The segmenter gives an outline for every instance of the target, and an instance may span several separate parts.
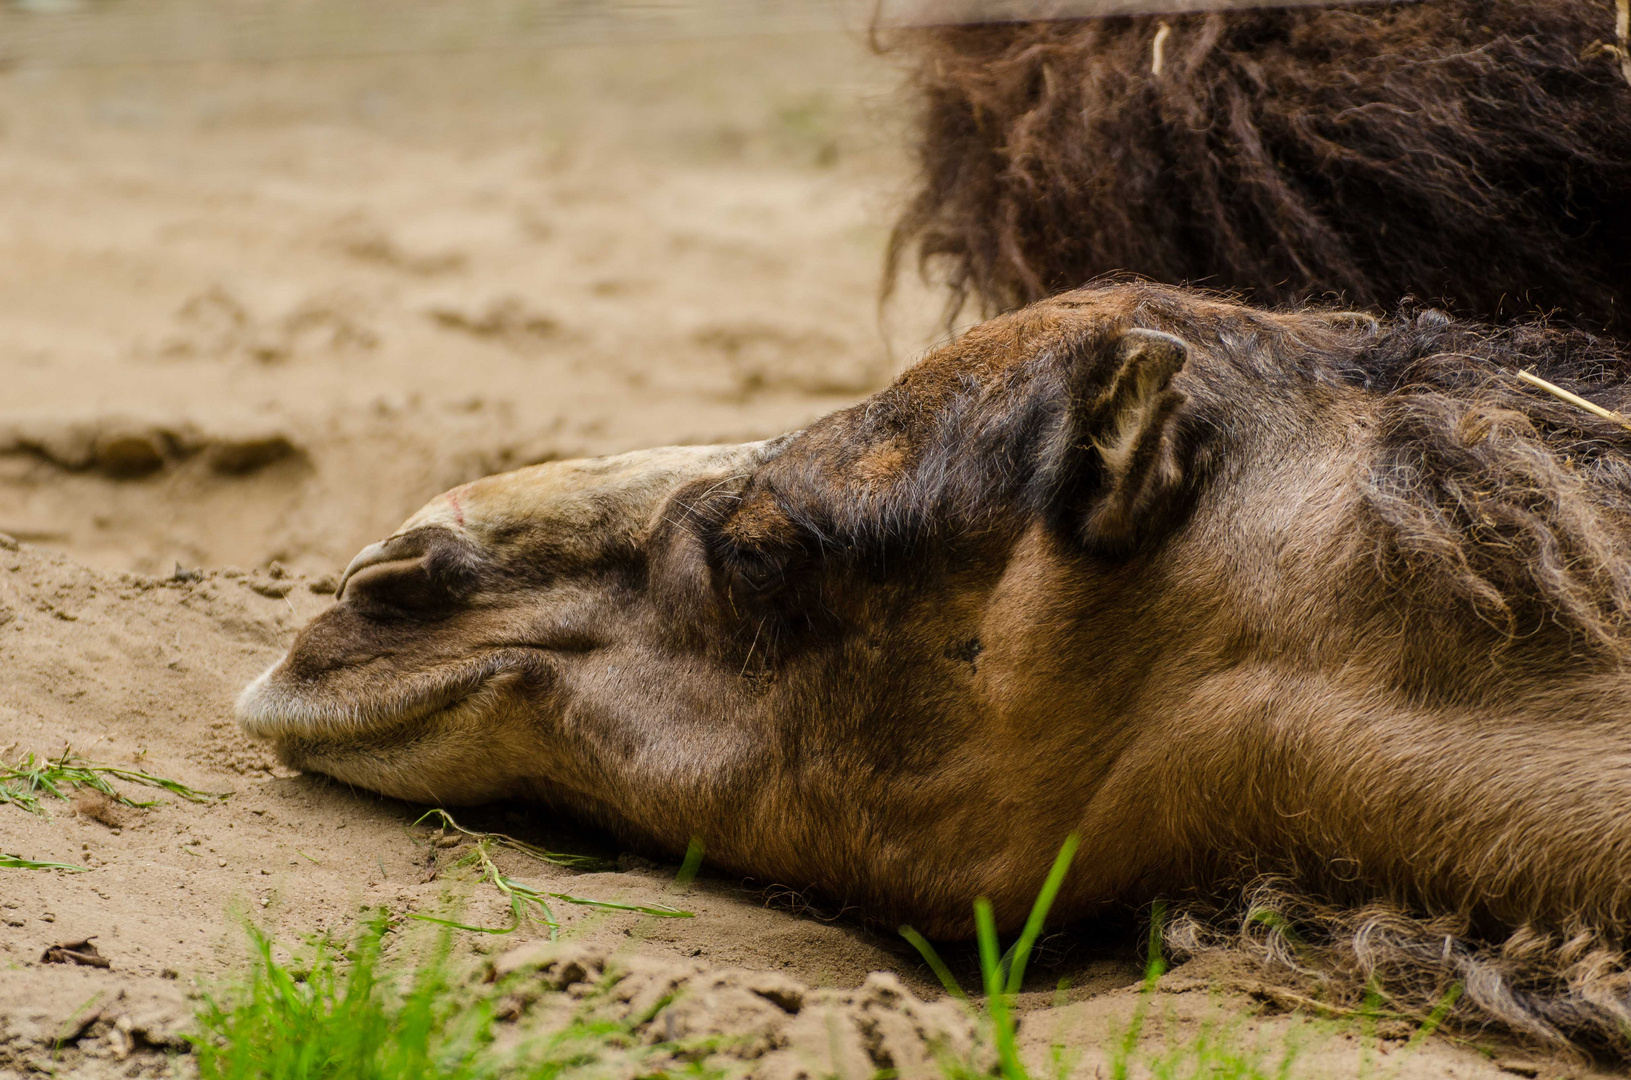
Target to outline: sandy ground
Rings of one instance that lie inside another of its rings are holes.
[[[462,848],[436,849],[415,808],[282,770],[230,720],[231,699],[329,599],[320,580],[438,491],[479,475],[540,460],[674,442],[753,438],[789,430],[880,385],[939,335],[939,297],[909,289],[883,320],[875,298],[888,222],[908,179],[894,72],[840,32],[241,62],[54,63],[3,49],[21,14],[0,10],[0,533],[0,744],[7,756],[72,747],[99,761],[139,766],[230,798],[115,813],[57,803],[45,818],[0,805],[0,851],[88,866],[86,874],[0,870],[0,1075],[162,1075],[188,1066],[166,1055],[186,1026],[195,979],[219,979],[243,959],[245,917],[294,940],[325,928],[344,932],[363,909],[449,913],[494,926],[504,917],[499,896],[447,870]],[[606,900],[681,905],[696,917],[677,921],[558,905],[571,947],[638,958],[729,1003],[774,972],[850,1023],[844,1040],[798,1036],[795,1012],[708,1008],[684,1022],[720,1030],[760,1022],[786,1053],[752,1065],[763,1075],[863,1074],[880,1064],[878,1029],[911,1043],[937,992],[902,942],[747,883],[706,876],[682,891],[673,873],[520,805],[469,813],[467,822],[602,859],[617,869],[585,874],[500,855],[505,870],[553,890]],[[1303,1074],[1459,1077],[1584,1074],[1566,1061],[1436,1039],[1415,1052],[1336,1023],[1309,1027],[1245,992],[1240,975],[1186,966],[1166,976],[1149,1033],[1157,1045],[1223,1022],[1272,1047],[1305,1030]],[[1079,1077],[1103,1070],[1106,1033],[1132,1013],[1138,971],[1129,942],[1057,937],[1024,999],[1026,1047],[1040,1067],[1061,1040]],[[47,946],[93,936],[110,970],[39,962]],[[498,954],[541,933],[526,929],[511,937],[461,940],[461,951]]]
[[[233,65],[63,68],[17,61],[0,78],[0,529],[105,567],[168,572],[175,563],[329,570],[444,487],[521,463],[664,442],[735,439],[784,431],[878,386],[932,335],[931,305],[905,303],[887,341],[874,303],[883,239],[904,170],[890,142],[892,73],[842,35],[640,43],[544,50]]]

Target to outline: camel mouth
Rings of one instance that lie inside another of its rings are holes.
[[[506,648],[491,649],[480,656],[445,669],[399,679],[374,681],[364,693],[350,694],[320,685],[301,685],[289,674],[287,656],[266,670],[243,691],[236,704],[235,713],[243,730],[252,737],[277,743],[295,739],[304,743],[326,740],[345,741],[391,729],[409,728],[466,705],[505,678],[535,677],[541,672],[536,649]]]

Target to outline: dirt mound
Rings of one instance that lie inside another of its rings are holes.
[[[188,420],[150,421],[114,416],[89,419],[22,419],[0,424],[0,455],[30,455],[43,462],[71,472],[91,471],[115,480],[140,478],[197,459],[209,472],[226,476],[243,476],[280,462],[307,463],[307,454],[287,433],[273,429],[228,434],[204,432]]]
[[[99,970],[80,967],[64,969],[57,978],[46,982],[28,978],[0,980],[0,1076],[48,1075],[70,1069],[73,1077],[88,1078],[140,1075],[175,1075],[166,1060],[188,1047],[182,1036],[191,1030],[193,1010],[184,985],[175,979],[118,977]]]
[[[496,959],[487,970],[488,981],[502,980],[509,991],[498,1005],[498,1015],[514,1025],[511,1042],[558,1030],[581,1015],[586,1000],[596,1014],[630,1026],[642,1040],[709,1048],[664,1061],[642,1054],[622,1062],[606,1061],[603,1076],[645,1075],[689,1061],[734,1072],[750,1061],[753,1075],[769,1080],[830,1076],[871,1076],[888,1069],[903,1080],[941,1078],[941,1059],[970,1063],[983,1072],[996,1060],[969,1012],[949,1001],[923,1002],[894,975],[876,971],[853,990],[815,989],[777,973],[681,963],[572,944],[551,943],[517,949]]]

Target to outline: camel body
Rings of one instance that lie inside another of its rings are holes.
[[[1387,321],[1316,309],[1273,314],[1176,288],[1127,283],[1068,293],[976,327],[870,399],[777,440],[544,464],[454,488],[352,562],[338,598],[239,702],[246,729],[275,742],[286,763],[411,800],[448,804],[531,797],[670,855],[700,836],[713,865],[817,893],[866,917],[950,938],[971,934],[973,898],[990,897],[1002,928],[1018,926],[1067,833],[1082,845],[1055,909],[1063,919],[1278,873],[1320,897],[1464,916],[1469,926],[1619,936],[1631,917],[1631,691],[1625,618],[1631,607],[1631,433],[1517,380],[1524,367],[1612,409],[1626,403],[1631,365],[1600,339],[1521,325],[1499,333],[1433,312]]]

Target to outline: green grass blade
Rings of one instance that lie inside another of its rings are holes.
[[[1001,968],[1000,953],[992,905],[984,896],[975,900],[975,921],[979,959],[991,1022],[999,1059],[999,1069],[1004,1080],[1028,1080],[1028,1074],[1018,1056],[1013,1022],[1011,1017]]]
[[[42,795],[66,801],[74,789],[94,790],[128,807],[146,808],[158,805],[157,801],[137,801],[123,794],[109,782],[109,778],[132,784],[161,789],[189,801],[200,803],[222,801],[231,794],[200,791],[182,783],[141,770],[97,763],[80,757],[68,747],[55,758],[37,759],[31,752],[11,763],[0,762],[0,803],[10,803],[36,815],[44,813],[40,803]]]
[[[676,885],[682,889],[687,888],[695,879],[701,867],[704,851],[704,844],[702,839],[699,835],[691,837],[681,866],[676,878]]]
[[[1404,1048],[1408,1051],[1413,1051],[1429,1038],[1443,1023],[1464,991],[1463,985],[1458,982],[1453,984],[1431,1011],[1427,1018],[1410,1038]]]
[[[71,872],[88,872],[88,868],[71,864],[45,861],[30,860],[19,856],[0,854],[0,868],[11,868],[45,870],[63,870]]]
[[[1146,988],[1153,990],[1156,983],[1167,970],[1163,952],[1164,926],[1166,914],[1166,905],[1164,901],[1157,901],[1152,904],[1152,916],[1148,939],[1148,948],[1144,983]]]
[[[913,945],[939,980],[948,994],[956,999],[967,1001],[967,996],[948,967],[930,943],[910,925],[902,925],[899,929],[900,935]]]
[[[1001,995],[1005,989],[999,975],[1000,959],[992,904],[984,897],[978,897],[974,904],[978,954],[985,992],[988,996]]]
[[[1080,842],[1080,836],[1073,832],[1067,836],[1052,866],[1012,952],[1012,957],[1005,988],[1008,994],[1017,993],[1021,988],[1025,969],[1032,949],[1043,928],[1045,918],[1060,890]]]
[[[514,932],[520,926],[520,920],[515,920],[509,927],[495,928],[482,927],[463,923],[453,920],[415,913],[409,913],[408,917],[415,920],[464,931],[492,935],[505,935]]]
[[[95,770],[103,775],[127,782],[160,789],[194,803],[207,803],[223,801],[231,797],[231,793],[209,792],[193,788],[183,783],[142,771],[109,766],[92,766]],[[132,805],[156,805],[151,803]]]
[[[609,910],[631,912],[665,918],[694,918],[696,913],[660,904],[641,905],[604,901],[561,893],[552,892],[543,895],[569,903]]]

